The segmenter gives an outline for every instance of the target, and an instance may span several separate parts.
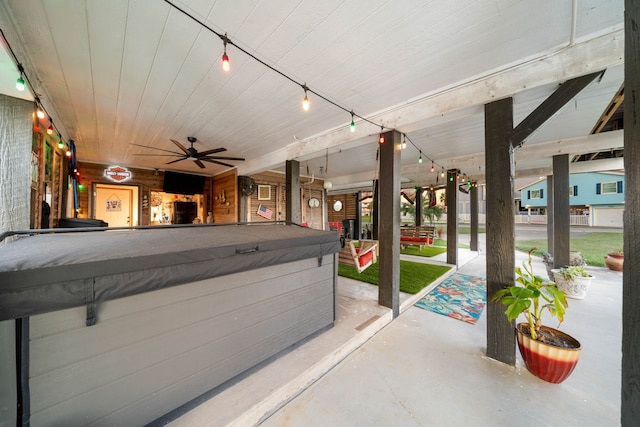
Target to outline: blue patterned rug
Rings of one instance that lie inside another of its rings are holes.
[[[418,307],[428,310],[469,323],[475,324],[480,316],[486,304],[486,279],[484,278],[454,273],[432,290],[428,294],[415,304]]]

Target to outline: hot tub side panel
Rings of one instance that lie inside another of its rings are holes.
[[[205,280],[105,302],[98,305],[98,323],[91,327],[84,326],[86,311],[81,307],[32,316],[30,320],[30,364],[31,426],[76,425],[143,425],[184,404],[308,336],[333,324],[334,319],[336,282],[334,258],[332,254],[323,257],[321,266],[316,258],[312,258]]]

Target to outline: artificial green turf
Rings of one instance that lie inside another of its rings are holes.
[[[426,246],[423,247],[421,251],[417,246],[409,246],[401,250],[401,254],[413,255],[427,257],[432,257],[439,254],[446,252],[447,248],[446,247]]]
[[[426,264],[400,260],[400,291],[409,294],[415,294],[448,271],[451,267],[447,266]],[[366,270],[359,274],[353,266],[338,264],[338,275],[369,283],[378,286],[378,262],[367,268]]]
[[[589,266],[596,266],[605,267],[604,258],[608,253],[623,247],[623,237],[622,233],[594,232],[581,237],[574,237],[570,238],[570,251],[579,251]],[[516,241],[516,249],[522,251],[527,252],[532,248],[538,248],[533,253],[538,256],[542,250],[547,250],[547,239],[537,239],[535,240],[524,240]]]

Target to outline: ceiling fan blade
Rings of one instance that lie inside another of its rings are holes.
[[[189,155],[189,152],[186,147],[185,147],[179,142],[173,139],[170,139],[171,141],[172,142],[182,150],[185,154]]]
[[[198,152],[199,156],[205,156],[211,154],[217,153],[219,152],[226,151],[226,148],[221,148],[223,147],[219,148],[218,148],[205,151],[201,152]]]
[[[180,158],[176,160],[171,161],[165,164],[171,164],[184,160],[186,160],[186,157],[181,157],[183,158]]]
[[[211,159],[230,160],[245,161],[245,158],[235,157],[215,156],[203,156],[205,157],[200,157],[201,160],[207,159]]]
[[[208,158],[202,158],[200,160],[218,164],[228,167],[232,168],[236,166],[229,164],[215,160]]]
[[[139,144],[131,143],[131,145],[133,145],[146,148],[150,148],[156,150],[162,151],[170,153],[177,155],[182,155],[182,153],[180,153],[164,149]]]
[[[199,160],[197,160],[193,162],[201,168],[205,168],[205,165]]]

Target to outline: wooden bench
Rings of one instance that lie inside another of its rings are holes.
[[[407,246],[417,246],[420,250],[425,246],[429,245],[429,246],[433,245],[435,230],[435,226],[425,225],[420,226],[406,226],[400,227],[401,235],[401,248],[405,248]]]
[[[355,247],[354,241],[346,238],[344,247],[339,254],[339,262],[346,265],[354,266],[359,273],[360,273],[370,266],[377,262],[378,252],[378,242],[373,240],[360,240],[358,247]]]

